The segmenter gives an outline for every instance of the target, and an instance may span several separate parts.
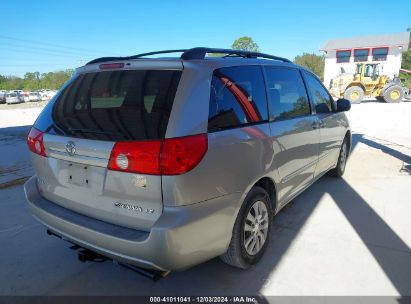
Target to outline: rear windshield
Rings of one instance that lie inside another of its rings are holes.
[[[182,71],[154,70],[127,70],[125,71],[110,71],[82,74],[75,80],[60,94],[53,109],[52,116],[57,129],[63,130],[64,135],[91,139],[123,141],[133,140],[159,139],[164,138],[175,95]]]

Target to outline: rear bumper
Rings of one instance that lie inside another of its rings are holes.
[[[140,267],[151,269],[180,271],[220,255],[227,250],[231,237],[232,229],[239,204],[240,194],[236,193],[209,200],[204,202],[182,207],[164,207],[163,213],[148,233],[107,223],[72,211],[62,207],[42,197],[37,189],[37,177],[33,176],[24,185],[26,199],[34,217],[56,234],[69,241],[121,262],[136,265]]]
[[[6,103],[9,104],[15,104],[23,102],[24,101],[18,100],[11,100],[13,101],[8,100],[8,102],[6,99]]]

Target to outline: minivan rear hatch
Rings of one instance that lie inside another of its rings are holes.
[[[81,73],[66,86],[43,112],[33,127],[41,133],[46,157],[33,154],[33,162],[38,179],[38,187],[44,197],[66,208],[104,221],[123,226],[148,231],[161,214],[163,209],[161,183],[161,175],[148,174],[124,170],[108,169],[113,147],[120,142],[124,145],[137,142],[149,145],[165,137],[168,122],[181,75],[182,67],[181,63],[174,69],[118,69],[121,65],[111,65],[114,69],[95,70]],[[129,165],[122,154],[117,156],[117,165]],[[146,160],[144,156],[136,161],[144,167]]]

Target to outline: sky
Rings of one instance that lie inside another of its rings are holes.
[[[117,0],[113,1],[71,0],[48,1],[42,0],[0,0],[0,74],[22,76],[27,72],[39,71],[41,73],[80,66],[92,59],[104,56],[124,56],[157,50],[189,48],[199,46],[230,48],[234,40],[242,36],[251,36],[263,52],[292,59],[297,55],[306,52],[319,53],[319,49],[328,39],[345,38],[356,36],[386,34],[404,32],[411,24],[411,4],[410,0],[382,1],[283,1],[258,1],[246,0],[227,1],[221,0],[161,1]]]

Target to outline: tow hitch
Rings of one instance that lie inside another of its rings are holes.
[[[78,260],[84,263],[87,262],[95,262],[99,263],[107,261],[111,261],[116,264],[133,271],[154,281],[155,282],[169,275],[170,271],[149,270],[133,265],[117,261],[88,249],[87,249],[75,244],[69,248],[78,252]],[[59,238],[63,238],[50,230],[47,229],[47,234],[55,236]]]
[[[96,262],[104,262],[109,259],[108,258],[103,256],[88,249],[73,248],[74,247],[79,247],[77,246],[73,246],[69,248],[74,250],[79,249],[78,254],[78,260],[84,263],[85,262],[89,261]]]

